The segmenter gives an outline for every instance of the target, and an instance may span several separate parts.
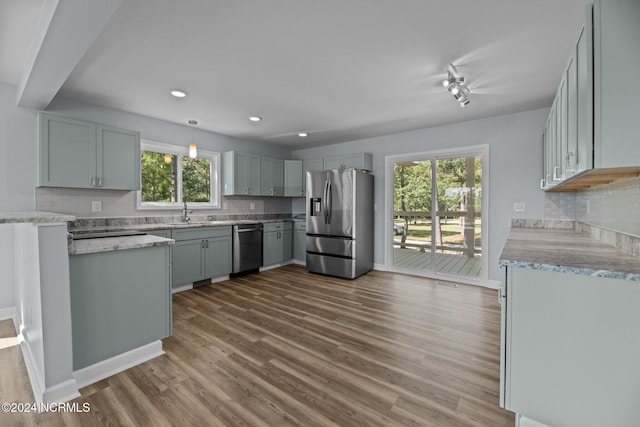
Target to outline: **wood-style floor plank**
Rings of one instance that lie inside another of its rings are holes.
[[[307,273],[304,268],[292,265],[196,288],[173,296],[173,336],[162,342],[166,354],[82,389],[77,402],[91,404],[90,413],[0,414],[0,426],[64,425],[163,426],[191,425],[222,426],[420,426],[490,427],[513,426],[515,415],[498,407],[500,310],[494,290],[391,273],[372,272],[352,281]],[[28,379],[18,346],[0,349],[0,397],[6,401],[32,401]],[[10,321],[0,322],[0,337],[15,335]]]

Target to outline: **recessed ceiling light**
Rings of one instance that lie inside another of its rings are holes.
[[[303,132],[301,133],[299,133],[298,136],[302,138],[304,138],[308,136],[308,134]]]
[[[262,118],[258,116],[251,116],[250,115],[249,120],[254,122],[258,122],[262,120]]]
[[[179,90],[172,90],[171,93],[174,97],[181,98],[186,97],[187,95],[187,93],[183,91]]]

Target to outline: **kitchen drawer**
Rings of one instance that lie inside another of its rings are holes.
[[[295,223],[294,221],[294,226],[295,230],[299,230],[306,231],[306,222],[296,221]]]
[[[215,226],[213,227],[202,227],[179,229],[174,229],[172,232],[172,238],[177,241],[200,239],[205,239],[217,237],[231,236],[232,232],[231,226]]]
[[[289,221],[285,222],[281,222],[265,223],[262,225],[264,226],[263,231],[265,232],[282,231],[291,230],[292,228],[292,223]]]

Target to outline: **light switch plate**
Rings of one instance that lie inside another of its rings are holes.
[[[102,202],[100,201],[92,201],[92,212],[101,212],[102,210]]]
[[[250,202],[250,210],[255,210],[255,204],[254,202]]]
[[[525,202],[514,202],[514,204],[513,208],[514,212],[525,212]]]

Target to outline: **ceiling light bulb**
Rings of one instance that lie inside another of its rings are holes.
[[[446,79],[442,81],[442,83],[443,87],[448,88],[451,83],[452,82],[448,79]]]
[[[183,98],[187,96],[186,92],[179,90],[172,90],[171,93],[174,97],[181,98]]]
[[[458,94],[460,91],[460,90],[459,86],[455,85],[453,85],[450,90],[450,91],[454,96]]]
[[[193,143],[189,145],[189,157],[192,158],[196,158],[197,156],[197,145]]]
[[[299,133],[298,136],[302,138],[307,137],[308,135],[307,133],[301,132],[303,133]]]
[[[249,120],[254,122],[258,122],[262,120],[262,118],[258,116],[253,116],[249,117]]]
[[[463,108],[470,103],[470,100],[467,98],[465,98],[461,100],[460,99],[459,103],[462,108]]]

